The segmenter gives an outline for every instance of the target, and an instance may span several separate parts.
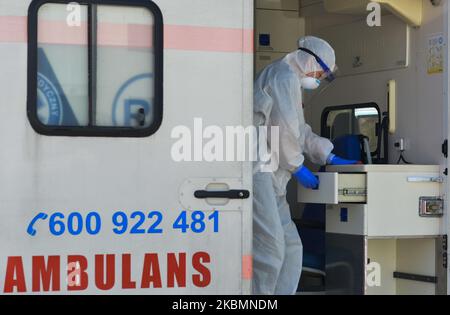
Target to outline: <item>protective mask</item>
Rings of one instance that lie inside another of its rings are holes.
[[[301,79],[301,84],[304,89],[309,90],[314,90],[320,87],[321,81],[315,78],[310,77],[306,77]]]

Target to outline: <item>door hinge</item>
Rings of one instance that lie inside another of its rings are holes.
[[[442,152],[445,158],[448,158],[448,140],[446,139],[443,144],[442,147]]]
[[[443,265],[444,269],[447,269],[448,267],[448,236],[446,235],[444,235],[442,239],[443,253]]]
[[[445,176],[448,176],[448,168],[446,168],[443,173]]]

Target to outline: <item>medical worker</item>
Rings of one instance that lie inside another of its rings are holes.
[[[334,79],[335,55],[333,48],[324,40],[310,36],[299,39],[299,49],[265,68],[256,79],[254,93],[254,111],[255,127],[279,127],[279,135],[278,170],[274,172],[263,171],[260,163],[256,163],[254,173],[254,194],[253,287],[253,294],[282,295],[296,294],[302,268],[303,247],[297,229],[292,220],[286,197],[286,187],[292,175],[306,188],[315,189],[319,187],[319,181],[304,164],[305,158],[318,165],[332,164],[337,165],[355,164],[358,162],[342,159],[332,154],[333,145],[328,139],[322,138],[313,133],[310,126],[306,124],[303,112],[302,91],[317,89],[324,79],[330,81]],[[269,132],[267,142],[268,148],[275,148]]]

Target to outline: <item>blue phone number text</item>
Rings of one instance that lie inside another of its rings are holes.
[[[102,229],[102,216],[97,212],[91,212],[85,215],[78,212],[72,212],[68,214],[57,212],[49,215],[46,213],[41,212],[34,217],[28,225],[27,232],[30,236],[35,236],[38,232],[39,227],[48,228],[51,235],[58,236],[67,235],[77,236],[85,233],[89,235],[96,235],[100,233]],[[115,213],[111,216],[112,232],[117,235],[132,234],[163,234],[164,232],[162,225],[164,218],[162,212],[158,211],[145,212],[139,211],[135,211],[130,214],[120,211]],[[219,212],[217,211],[207,214],[201,211],[192,211],[194,212],[183,211],[177,217],[172,224],[172,229],[184,233],[192,232],[198,234],[206,231],[219,232]]]

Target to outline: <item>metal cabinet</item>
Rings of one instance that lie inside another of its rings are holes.
[[[310,203],[327,204],[327,232],[346,234],[363,235],[374,237],[397,237],[430,236],[441,235],[441,218],[442,208],[439,207],[442,185],[438,166],[402,165],[357,165],[353,166],[328,167],[326,172],[317,174],[320,180],[320,186],[318,190],[309,190],[299,187],[299,201],[303,203]],[[430,204],[430,210],[437,209],[429,215],[423,215],[420,205],[423,200],[435,200],[435,204]]]
[[[356,165],[352,166],[327,167],[326,172],[316,174],[320,180],[320,187],[316,190],[309,190],[299,187],[298,196],[300,202],[326,204],[326,282],[327,292],[333,294],[435,294],[446,291],[446,262],[443,258],[446,254],[446,236],[442,235],[442,214],[443,210],[442,191],[442,180],[438,166],[402,165]]]

